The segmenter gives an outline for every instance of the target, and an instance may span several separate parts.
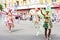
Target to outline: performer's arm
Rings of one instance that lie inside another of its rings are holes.
[[[42,11],[41,9],[41,13],[44,17],[45,16],[42,12]]]

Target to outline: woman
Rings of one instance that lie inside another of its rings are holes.
[[[33,19],[35,28],[39,28],[39,20],[38,15],[35,15]]]
[[[45,36],[46,40],[49,40],[51,32],[52,24],[51,18],[48,13],[50,12],[48,11],[46,11],[46,14],[43,14],[42,11],[41,12],[44,17],[45,21],[43,26],[45,29]],[[48,35],[47,33],[48,31]]]
[[[6,16],[6,25],[9,31],[10,32],[11,32],[11,28],[15,27],[14,26],[14,24],[12,15],[11,11],[9,11]]]

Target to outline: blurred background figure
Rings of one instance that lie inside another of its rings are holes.
[[[11,11],[10,9],[6,16],[6,25],[8,29],[8,30],[10,33],[13,27],[14,29],[14,24],[13,17]]]
[[[2,11],[0,9],[0,21],[2,17]]]

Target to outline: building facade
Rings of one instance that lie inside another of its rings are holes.
[[[5,7],[10,7],[8,6],[14,7],[16,5],[21,6],[28,5],[41,4],[50,3],[57,2],[55,3],[60,3],[60,0],[0,0],[0,4],[1,4]]]

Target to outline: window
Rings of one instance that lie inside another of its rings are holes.
[[[5,2],[4,6],[5,4],[5,8],[7,6]]]
[[[16,1],[16,2],[19,7],[19,1]]]
[[[46,3],[52,3],[52,0],[46,0]]]
[[[56,0],[58,4],[59,2],[60,4],[60,0]]]
[[[27,0],[22,0],[25,1]]]
[[[45,0],[39,0],[40,4],[43,4],[43,1]]]
[[[52,0],[52,2],[56,2],[56,0]]]
[[[23,5],[26,5],[26,0],[23,0]]]

